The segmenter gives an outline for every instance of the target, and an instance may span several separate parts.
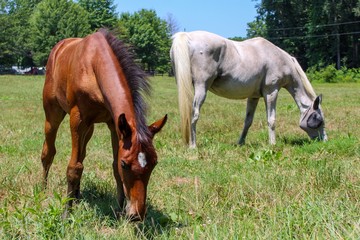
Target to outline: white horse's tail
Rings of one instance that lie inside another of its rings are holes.
[[[189,142],[191,127],[191,121],[192,103],[194,96],[194,92],[192,84],[191,68],[190,63],[190,56],[188,42],[189,44],[189,37],[187,33],[183,32],[179,32],[174,35],[171,50],[171,56],[173,68],[177,84],[178,92],[178,99],[179,107],[181,122],[181,130],[183,138],[186,143],[190,143]]]
[[[294,57],[291,57],[292,61],[294,62],[295,68],[299,75],[300,75],[301,81],[302,82],[306,92],[308,93],[309,97],[311,97],[311,100],[315,100],[316,96],[316,93],[315,93],[313,88],[305,73],[298,62]]]

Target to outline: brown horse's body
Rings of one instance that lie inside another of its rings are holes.
[[[69,197],[79,197],[80,187],[80,181],[83,169],[83,163],[86,153],[86,145],[92,135],[94,128],[94,123],[105,122],[111,131],[112,144],[114,157],[113,169],[117,185],[119,205],[123,208],[125,198],[128,200],[125,213],[133,219],[143,219],[145,214],[146,188],[151,172],[157,161],[156,153],[152,143],[153,136],[162,128],[166,121],[166,116],[149,127],[145,125],[144,112],[146,108],[140,92],[149,90],[144,73],[134,63],[122,43],[103,29],[83,39],[79,38],[64,39],[56,45],[49,56],[43,94],[43,103],[46,117],[45,126],[45,140],[42,155],[42,161],[44,169],[44,180],[46,185],[48,173],[56,151],[54,144],[58,127],[66,114],[70,114],[70,124],[72,140],[72,153],[67,169],[68,191]],[[68,208],[73,204],[70,200]]]

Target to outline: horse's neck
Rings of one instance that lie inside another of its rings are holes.
[[[118,69],[112,65],[108,66],[105,62],[99,70],[98,68],[96,75],[99,86],[104,99],[104,103],[106,107],[110,111],[115,124],[117,124],[118,118],[124,112],[127,119],[134,119],[134,111],[132,101],[131,92],[121,70]]]
[[[304,114],[309,107],[311,107],[316,97],[316,95],[312,87],[310,82],[307,77],[305,73],[298,62],[295,58],[289,56],[293,67],[293,71],[290,82],[287,87],[288,90],[293,97],[301,112],[301,114]]]
[[[297,105],[302,115],[312,104],[314,99],[314,97],[307,92],[300,80],[299,81],[301,82],[295,81],[294,81],[290,84],[286,88],[293,98]]]

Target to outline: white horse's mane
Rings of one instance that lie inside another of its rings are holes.
[[[300,77],[301,81],[303,84],[305,90],[308,94],[312,101],[313,100],[316,98],[316,94],[309,80],[296,59],[297,58],[292,57],[291,58],[295,65],[295,68]]]

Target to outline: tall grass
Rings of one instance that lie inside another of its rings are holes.
[[[112,174],[110,138],[106,125],[101,124],[96,126],[94,135],[89,144],[82,182],[82,198],[69,219],[61,220],[61,215],[67,200],[65,172],[71,149],[71,145],[68,116],[59,129],[57,141],[57,153],[49,175],[49,186],[45,192],[40,187],[42,171],[40,157],[43,139],[43,126],[44,116],[41,100],[43,77],[21,76],[0,76],[0,239],[207,239],[291,239],[358,239],[360,235],[360,160],[359,137],[360,101],[358,84],[314,84],[317,93],[323,93],[323,106],[329,142],[310,142],[306,135],[298,126],[300,114],[293,100],[285,91],[281,91],[278,101],[277,114],[277,145],[269,147],[264,106],[260,104],[248,136],[246,145],[241,147],[235,145],[242,127],[245,114],[245,101],[232,101],[209,94],[202,109],[198,127],[198,150],[190,150],[183,145],[180,134],[180,121],[178,112],[176,87],[174,78],[156,77],[151,79],[154,91],[150,103],[151,107],[148,122],[152,122],[167,113],[169,117],[168,123],[154,139],[159,157],[159,163],[152,174],[148,188],[148,213],[143,223],[130,223],[125,219],[116,219],[113,210],[118,207],[115,198],[115,182]]]

